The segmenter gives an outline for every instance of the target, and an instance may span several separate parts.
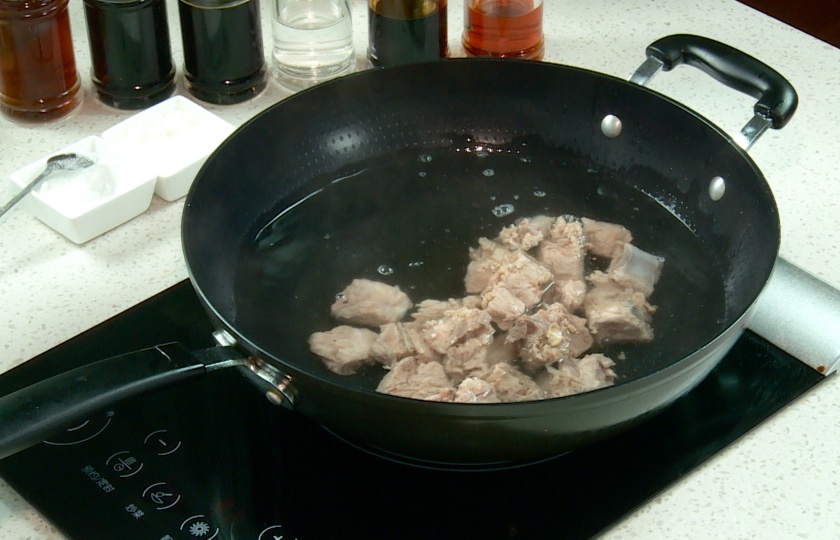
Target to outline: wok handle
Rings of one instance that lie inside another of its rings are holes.
[[[663,70],[668,71],[683,64],[697,68],[729,87],[758,99],[754,109],[755,113],[771,120],[773,129],[779,129],[785,126],[792,117],[798,105],[798,97],[794,88],[781,74],[757,59],[728,45],[700,36],[684,34],[676,34],[659,39],[647,47],[646,52],[647,56],[656,58],[663,63]]]
[[[244,363],[244,359],[234,349],[219,347],[202,351],[190,352],[180,344],[166,344],[95,362],[54,376],[28,386],[0,398],[0,459],[38,443],[71,426],[87,419],[91,414],[120,400],[195,378],[209,370]]]

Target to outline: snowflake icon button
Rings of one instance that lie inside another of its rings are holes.
[[[207,522],[204,515],[199,514],[186,519],[180,526],[180,530],[188,532],[190,536],[197,539],[208,540],[215,539],[220,532],[218,528],[213,528],[210,523]]]

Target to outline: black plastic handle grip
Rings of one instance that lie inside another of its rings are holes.
[[[41,381],[0,398],[0,459],[38,443],[73,424],[85,420],[93,413],[126,398],[200,376],[206,371],[204,362],[181,345],[172,343],[142,350],[92,363]]]
[[[646,48],[646,54],[662,61],[664,70],[668,71],[679,65],[686,64],[697,68],[729,87],[758,99],[753,111],[772,120],[772,127],[779,130],[791,119],[798,105],[798,96],[792,85],[780,74],[759,60],[728,45],[700,36],[684,34],[676,34],[659,39]]]

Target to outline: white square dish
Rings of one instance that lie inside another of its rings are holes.
[[[140,161],[120,154],[100,137],[90,136],[49,155],[74,153],[95,161],[90,167],[72,171],[56,171],[46,178],[26,197],[19,203],[39,220],[77,244],[82,244],[128,221],[144,212],[150,205],[157,177],[152,169]],[[12,173],[9,178],[16,193],[44,171],[49,156],[47,156]]]
[[[174,201],[186,195],[198,171],[208,156],[235,130],[234,126],[197,104],[182,96],[174,96],[125,120],[103,132],[103,138],[124,153],[142,156],[153,166],[158,177],[155,194],[167,201]]]

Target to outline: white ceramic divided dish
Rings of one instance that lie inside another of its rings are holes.
[[[94,164],[88,168],[72,171],[55,171],[19,203],[38,219],[70,240],[78,244],[84,243],[128,221],[144,212],[150,205],[157,177],[153,169],[136,158],[122,155],[100,137],[90,136],[30,164],[12,173],[10,179],[15,192],[19,191],[44,171],[48,157],[60,154],[73,153],[94,160]]]
[[[167,201],[174,201],[186,195],[198,171],[206,159],[234,130],[234,126],[197,104],[182,96],[175,96],[137,114],[104,131],[101,137],[125,153],[141,156],[153,166],[158,177],[155,194]]]

